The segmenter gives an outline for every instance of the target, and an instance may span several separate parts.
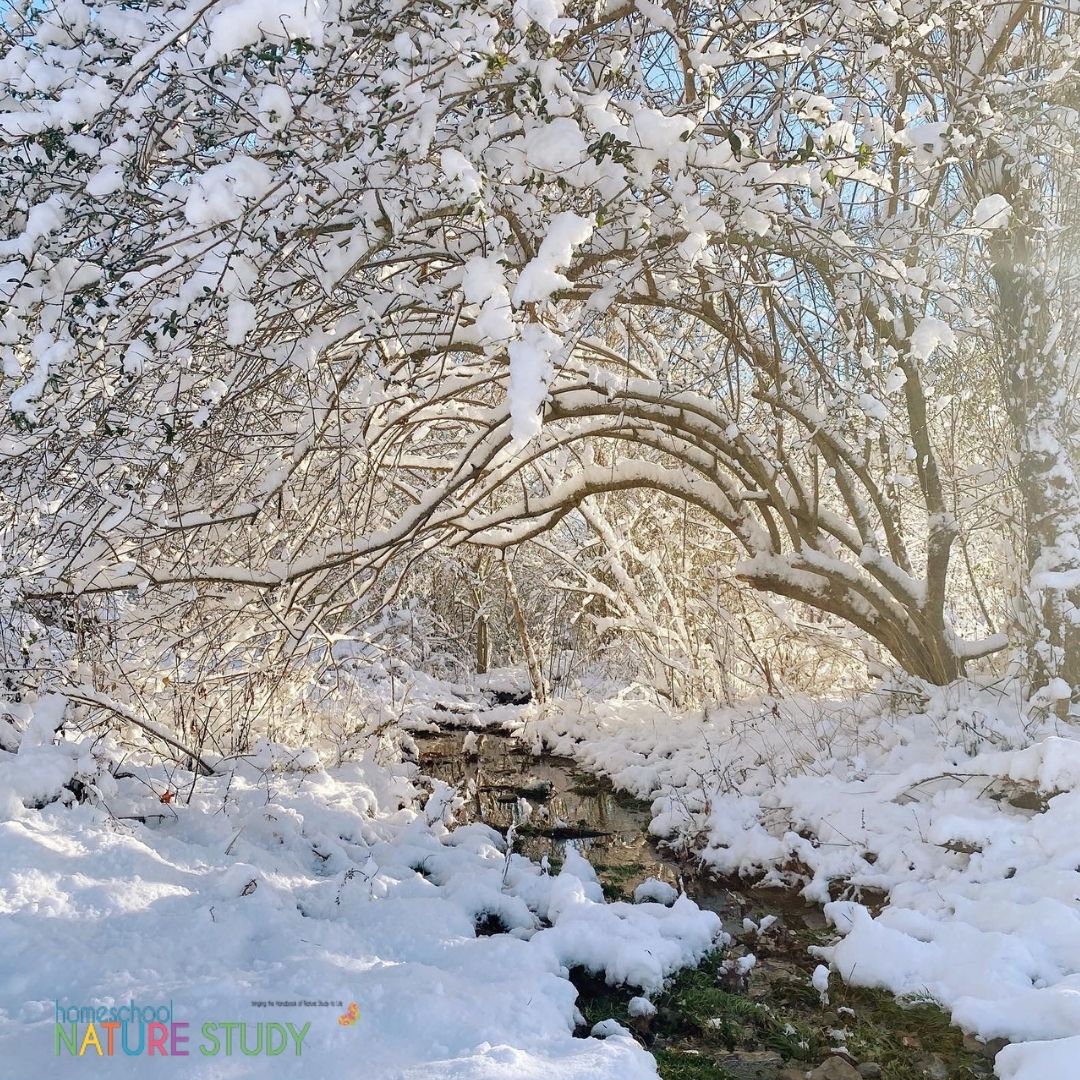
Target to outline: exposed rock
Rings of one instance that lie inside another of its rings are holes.
[[[931,1080],[949,1080],[949,1071],[948,1067],[942,1059],[937,1055],[932,1055],[927,1059],[926,1066],[927,1074]]]
[[[966,1050],[977,1053],[992,1061],[1003,1047],[1007,1045],[1007,1040],[998,1038],[990,1040],[985,1042],[969,1034],[964,1034],[963,1039],[963,1045]]]
[[[777,1071],[783,1063],[782,1055],[772,1051],[740,1051],[731,1053],[717,1059],[717,1064],[738,1080],[777,1080]],[[802,1074],[796,1074],[801,1080]]]
[[[839,1056],[832,1056],[827,1059],[808,1074],[808,1080],[863,1080],[858,1070],[844,1058]]]
[[[876,1080],[882,1076],[882,1067],[873,1061],[860,1064],[857,1068],[858,1074],[866,1080]]]

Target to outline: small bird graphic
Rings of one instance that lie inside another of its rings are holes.
[[[338,1017],[338,1023],[343,1027],[353,1026],[359,1018],[359,1008],[357,1003],[354,1001],[350,1003],[346,1012]]]

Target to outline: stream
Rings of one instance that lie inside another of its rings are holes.
[[[466,732],[455,730],[434,735],[417,735],[423,772],[463,789],[473,788],[468,807],[469,820],[482,822],[504,833],[512,824],[519,823],[515,850],[537,861],[546,856],[554,865],[562,862],[565,841],[572,840],[593,864],[610,898],[631,897],[636,886],[650,877],[681,887],[702,907],[717,912],[727,925],[770,915],[804,929],[824,930],[826,923],[820,908],[785,890],[759,890],[698,875],[694,866],[663,850],[648,832],[651,815],[649,804],[612,788],[608,781],[580,770],[571,759],[548,755],[537,757],[510,737],[495,731],[479,735],[477,750],[469,754],[463,748]],[[516,809],[522,798],[532,810],[525,825]]]
[[[657,1002],[657,1017],[645,1023],[627,1016],[630,988],[609,986],[586,971],[571,971],[585,1022],[578,1034],[587,1035],[593,1023],[612,1017],[627,1025],[656,1056],[663,1080],[898,1080],[966,1080],[992,1077],[992,1059],[999,1045],[984,1045],[951,1027],[947,1016],[931,1002],[901,1002],[883,992],[839,985],[834,975],[827,1008],[811,985],[810,976],[818,962],[807,950],[834,940],[819,906],[805,902],[793,889],[756,888],[751,881],[703,876],[692,862],[663,847],[649,835],[650,805],[614,789],[606,780],[580,770],[571,759],[534,755],[508,735],[491,731],[474,735],[454,729],[433,733],[415,733],[422,773],[457,786],[467,797],[466,816],[503,832],[516,823],[515,851],[559,868],[568,841],[574,842],[593,865],[609,899],[631,899],[636,885],[655,877],[685,891],[701,907],[717,912],[733,940],[729,947],[710,956],[697,969],[679,974]],[[753,953],[752,967],[744,974],[737,961]]]

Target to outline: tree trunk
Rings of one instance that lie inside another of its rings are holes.
[[[993,274],[1000,304],[999,325],[1003,393],[1015,439],[1018,485],[1023,507],[1024,546],[1028,573],[1026,592],[1035,618],[1028,630],[1032,686],[1044,686],[1056,678],[1068,683],[1075,697],[1080,691],[1080,484],[1067,447],[1075,402],[1070,393],[1070,342],[1075,345],[1066,296],[1057,289],[1048,273],[1032,256],[1040,249],[1021,223],[995,253]]]
[[[525,657],[535,700],[542,704],[547,700],[547,689],[539,659],[530,636],[509,562],[504,557],[502,564],[505,576],[508,597],[509,597],[515,622]]]
[[[482,549],[477,552],[472,568],[474,577],[471,584],[472,598],[476,613],[475,668],[477,674],[488,673],[491,659],[491,643],[489,623],[484,613],[485,586],[487,570],[486,563],[486,554]]]
[[[475,668],[477,674],[483,674],[488,672],[490,664],[490,641],[488,624],[485,616],[479,614],[476,624]]]

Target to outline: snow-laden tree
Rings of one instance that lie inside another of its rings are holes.
[[[465,543],[503,547],[540,534],[604,493],[649,490],[688,503],[731,538],[743,582],[857,626],[913,674],[941,683],[1007,642],[985,625],[969,641],[954,624],[957,485],[978,499],[979,469],[946,473],[949,407],[937,389],[969,352],[998,340],[1007,373],[1028,355],[1024,387],[1005,374],[1003,405],[1059,441],[1020,447],[1030,517],[1038,520],[1031,556],[1047,673],[1071,672],[1076,481],[1069,464],[1063,374],[1076,359],[1039,298],[1057,290],[1063,263],[1010,280],[1002,253],[1057,220],[1075,110],[1073,11],[1029,3],[757,0],[716,5],[562,4],[555,0],[329,0],[96,3],[24,1],[5,8],[0,83],[4,416],[0,436],[8,616],[97,635],[123,668],[139,640],[156,633],[176,678],[197,638],[208,670],[258,671],[337,630],[365,602],[392,603],[397,574],[437,546]],[[1037,504],[1049,475],[1062,481],[1049,518]],[[1055,132],[1055,154],[1036,148],[1042,130]]]

